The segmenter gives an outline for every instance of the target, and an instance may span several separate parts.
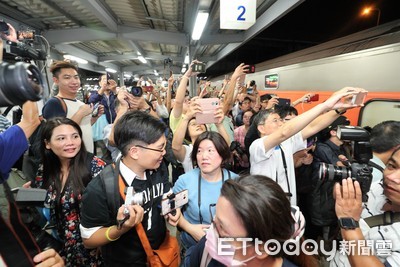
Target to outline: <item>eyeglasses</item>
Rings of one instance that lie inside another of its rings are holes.
[[[143,149],[154,151],[161,153],[163,153],[165,151],[165,147],[167,145],[164,145],[164,147],[161,149],[156,149],[147,147],[140,145],[136,145],[134,146],[139,147]]]
[[[258,125],[263,125],[267,123],[274,123],[283,122],[284,120],[280,118],[278,118],[280,119],[276,118],[271,121],[267,121],[259,123]]]

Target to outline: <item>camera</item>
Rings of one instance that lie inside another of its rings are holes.
[[[369,140],[369,132],[362,127],[352,126],[338,126],[337,135],[340,140],[352,142],[353,152],[353,160],[349,166],[342,167],[324,163],[320,163],[319,174],[319,179],[323,182],[327,181],[340,182],[344,179],[349,177],[359,182],[362,192],[362,201],[367,202],[367,194],[370,188],[372,180],[372,167],[368,165],[370,159],[372,159],[372,149]]]
[[[230,150],[231,152],[235,151],[237,152],[239,156],[241,156],[245,154],[245,151],[241,148],[241,144],[237,141],[233,141],[232,143],[231,141]]]
[[[47,224],[43,226],[39,225],[42,223],[43,225],[43,216],[40,208],[44,207],[44,203],[47,193],[46,189],[31,188],[27,188],[20,187],[12,189],[12,192],[16,193],[15,200],[18,206],[19,211],[22,222],[24,223],[31,233],[39,247],[43,250],[50,248],[60,251],[63,247],[63,243],[58,239],[47,231],[55,228],[55,226]]]
[[[43,79],[39,69],[35,66],[28,63],[22,62],[18,62],[14,65],[4,62],[0,64],[0,107],[9,106],[20,105],[24,103],[28,100],[33,101],[37,101],[42,98],[43,86]]]
[[[143,206],[145,197],[144,196],[144,192],[140,192],[138,193],[133,190],[132,191],[128,190],[127,189],[126,202],[126,203],[130,203],[132,205],[138,205]]]
[[[141,87],[139,86],[133,86],[130,91],[133,96],[137,97],[141,97],[143,95],[143,91]]]

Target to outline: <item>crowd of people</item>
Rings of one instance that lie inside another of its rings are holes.
[[[312,91],[288,105],[282,104],[277,96],[261,94],[254,81],[246,81],[248,65],[240,64],[219,88],[208,82],[198,84],[197,95],[190,95],[187,88],[190,78],[197,75],[190,67],[176,82],[172,76],[163,84],[155,84],[150,80],[141,79],[131,88],[121,87],[105,75],[100,76],[99,90],[87,95],[84,101],[77,99],[81,84],[76,65],[65,61],[55,61],[50,68],[57,91],[44,105],[40,122],[37,103],[25,102],[21,122],[13,126],[3,122],[0,136],[1,182],[6,183],[12,166],[28,148],[30,138],[31,145],[39,148],[23,157],[32,157],[37,166],[31,166],[26,177],[34,177],[23,186],[44,189],[46,193],[43,210],[48,212],[44,221],[54,228],[53,237],[63,245],[60,251],[47,250],[32,258],[34,262],[42,261],[42,266],[146,266],[148,259],[138,228],[142,226],[152,249],[158,249],[170,234],[166,224],[178,229],[181,266],[319,266],[325,255],[312,255],[301,252],[295,256],[283,250],[273,253],[272,240],[283,246],[287,242],[302,244],[306,239],[324,240],[336,251],[330,266],[398,266],[400,262],[399,245],[396,238],[400,227],[400,121],[386,121],[365,130],[370,136],[371,158],[365,162],[371,188],[369,192],[361,192],[363,181],[342,175],[342,179],[321,179],[321,163],[335,170],[351,169],[355,151],[348,143],[338,137],[338,131],[350,123],[344,115],[347,110],[362,106],[351,102],[353,96],[366,90],[354,87],[344,87],[306,112],[298,113],[294,105],[308,102],[313,95]],[[161,201],[176,194],[188,189],[186,204],[163,216]],[[217,103],[208,115],[213,123],[200,123],[199,116],[207,113],[201,99],[217,99],[212,103]],[[374,253],[379,247],[361,247],[361,240],[374,242],[385,241],[386,255]],[[335,245],[338,240],[359,242],[344,253]],[[229,238],[225,246],[231,254],[222,256],[220,238]],[[94,149],[97,141],[105,150]],[[93,135],[102,135],[101,140],[94,140]],[[362,203],[362,195],[367,195],[367,202]]]

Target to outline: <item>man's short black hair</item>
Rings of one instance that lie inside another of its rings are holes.
[[[376,125],[372,129],[370,139],[370,143],[373,151],[377,153],[383,153],[388,151],[400,145],[400,121],[388,120],[389,121],[384,121]]]

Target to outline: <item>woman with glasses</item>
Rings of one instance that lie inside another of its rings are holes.
[[[172,146],[173,152],[177,160],[182,163],[185,173],[190,171],[193,169],[193,165],[192,161],[190,157],[192,153],[193,149],[193,145],[200,134],[208,130],[206,124],[197,124],[195,118],[196,114],[201,112],[200,105],[196,101],[197,97],[191,98],[190,104],[186,113],[182,117],[178,125],[173,137]],[[214,116],[217,122],[215,124],[218,131],[223,137],[228,145],[231,141],[223,125],[224,116],[223,111],[221,106],[216,109]],[[192,143],[189,144],[184,144],[184,140]]]
[[[267,177],[259,175],[250,175],[227,181],[223,184],[215,209],[215,214],[212,225],[208,230],[205,238],[201,239],[197,245],[188,250],[185,260],[185,266],[248,266],[293,267],[300,266],[311,267],[318,266],[316,259],[312,256],[307,255],[300,249],[297,255],[288,256],[284,248],[290,243],[301,248],[301,238],[304,232],[305,220],[297,207],[291,207],[285,193],[277,183]]]
[[[224,164],[229,162],[231,155],[230,150],[225,140],[219,133],[213,132],[204,132],[196,138],[193,147],[193,152],[191,156],[194,166],[199,167],[180,176],[174,186],[173,190],[175,194],[188,188],[189,198],[188,204],[183,209],[183,215],[179,220],[178,225],[182,230],[180,235],[182,252],[194,245],[205,235],[205,231],[209,228],[211,222],[211,218],[209,214],[209,210],[210,204],[215,204],[218,198],[222,184],[229,179],[238,177],[237,175],[223,168]]]

